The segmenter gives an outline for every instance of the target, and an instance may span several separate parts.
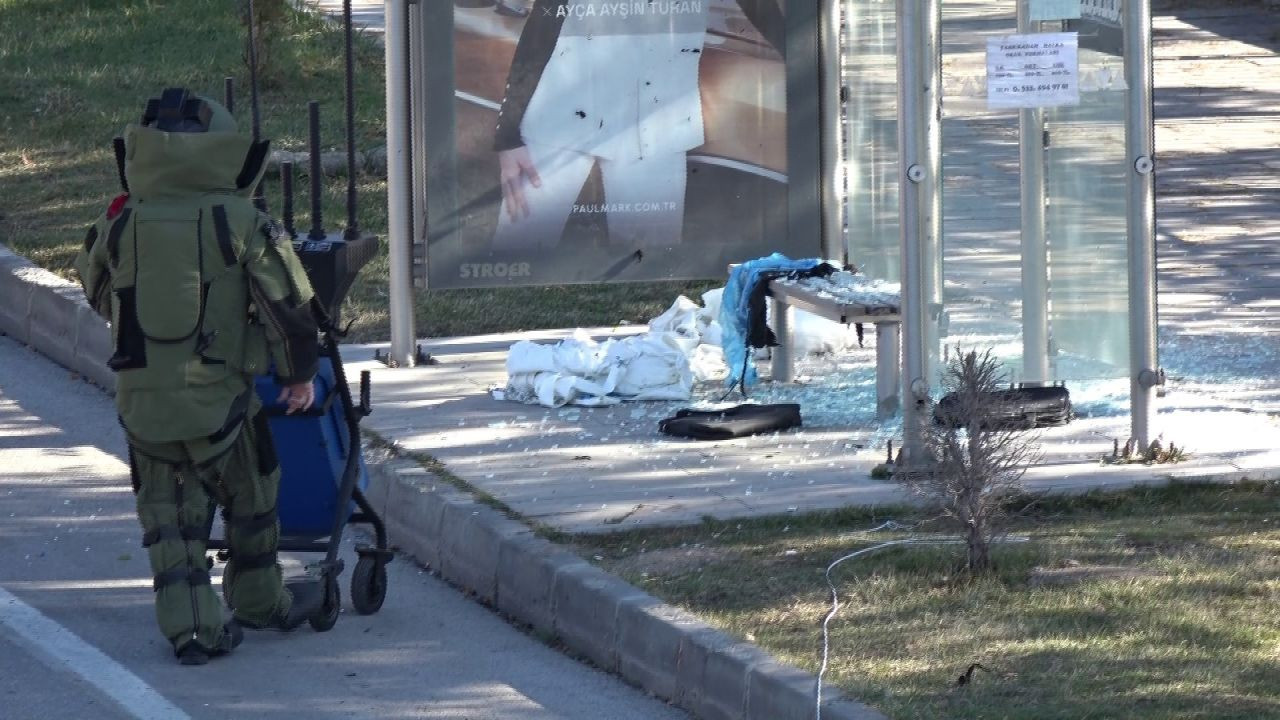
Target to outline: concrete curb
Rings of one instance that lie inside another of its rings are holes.
[[[445,579],[500,612],[653,695],[707,720],[811,720],[815,715],[816,676],[777,662],[757,647],[740,642],[680,609],[669,605],[534,534],[532,530],[442,482],[412,461],[392,459],[369,463],[370,485],[366,495],[386,522],[391,543]],[[822,715],[826,720],[883,720],[881,713],[826,689]]]
[[[114,392],[116,378],[106,364],[112,353],[112,341],[108,324],[89,307],[79,286],[35,265],[0,244],[0,331],[27,345],[110,392]]]

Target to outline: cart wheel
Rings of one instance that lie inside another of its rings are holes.
[[[324,582],[325,586],[325,599],[321,610],[308,621],[313,630],[320,632],[326,632],[333,628],[336,623],[341,607],[341,600],[339,583],[335,575],[326,575]]]
[[[370,555],[359,557],[353,572],[351,584],[351,599],[354,607],[361,615],[375,614],[382,606],[385,599],[387,586],[386,567],[377,557]]]
[[[234,581],[234,574],[232,562],[228,561],[224,568],[221,585],[221,591],[222,597],[228,609],[234,610],[231,600],[231,594],[230,589]]]

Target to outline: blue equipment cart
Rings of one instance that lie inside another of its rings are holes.
[[[313,407],[290,415],[276,400],[282,390],[271,375],[256,378],[256,391],[263,404],[282,472],[277,506],[280,525],[279,552],[323,552],[324,559],[310,566],[318,571],[325,590],[324,608],[308,622],[317,632],[333,628],[342,606],[338,579],[345,565],[338,555],[345,526],[352,524],[370,524],[375,537],[374,545],[357,545],[358,559],[351,578],[351,603],[360,614],[376,613],[384,602],[387,585],[385,565],[394,557],[388,546],[385,526],[364,495],[369,480],[360,447],[359,420],[370,413],[370,379],[367,370],[361,374],[359,405],[353,399],[338,349],[336,321],[332,320],[356,273],[376,251],[376,241],[370,235],[350,242],[339,239],[294,242],[316,292],[314,306],[322,331]],[[224,542],[210,541],[209,546],[223,562],[231,557]]]
[[[275,402],[282,388],[269,376],[256,377],[256,391],[267,417],[273,440],[277,448],[282,471],[277,509],[283,536],[319,538],[331,534],[339,503],[339,491],[352,444],[345,411],[336,383],[334,363],[332,357],[321,357],[315,383],[315,404],[306,412],[287,415],[285,406]],[[367,470],[358,451],[355,489],[364,491],[368,486]],[[347,501],[347,513],[355,511],[354,502]]]

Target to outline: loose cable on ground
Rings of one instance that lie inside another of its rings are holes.
[[[840,606],[837,589],[831,578],[831,571],[843,562],[889,547],[904,545],[949,545],[964,544],[965,540],[958,538],[946,538],[942,537],[922,538],[917,537],[888,541],[849,553],[835,560],[827,567],[824,576],[831,592],[832,608],[824,619],[822,626],[822,658],[816,685],[816,705],[815,720],[822,720],[822,695],[823,679],[828,666],[829,654],[829,623],[838,612]],[[857,534],[867,534],[887,530],[897,530],[908,531],[914,529],[917,525],[905,525],[892,520]],[[1024,542],[1029,539],[1025,537],[1005,538],[1004,542]]]

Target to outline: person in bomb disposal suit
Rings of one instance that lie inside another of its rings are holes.
[[[229,111],[213,101],[173,87],[149,103],[140,124],[126,128],[124,174],[127,190],[90,227],[76,266],[90,306],[111,321],[115,351],[108,364],[117,372],[116,404],[127,436],[138,513],[154,578],[155,604],[159,626],[182,664],[201,664],[238,646],[245,628],[293,629],[321,610],[323,594],[318,582],[284,585],[276,555],[279,533],[276,504],[280,470],[252,380],[273,362],[290,413],[311,406],[318,351],[316,322],[309,307],[313,291],[288,238],[270,218],[256,210],[249,197],[264,172],[268,146],[239,133]],[[211,588],[205,552],[215,503],[225,506],[230,557],[223,583],[235,616],[224,623],[222,603]]]
[[[517,45],[499,115],[494,145],[499,157],[502,200],[493,246],[496,251],[556,246],[588,175],[598,165],[602,179],[610,242],[640,248],[678,244],[681,240],[686,180],[686,152],[704,142],[698,74],[711,0],[535,0]],[[781,54],[785,46],[784,20],[776,0],[735,0],[763,37]]]

